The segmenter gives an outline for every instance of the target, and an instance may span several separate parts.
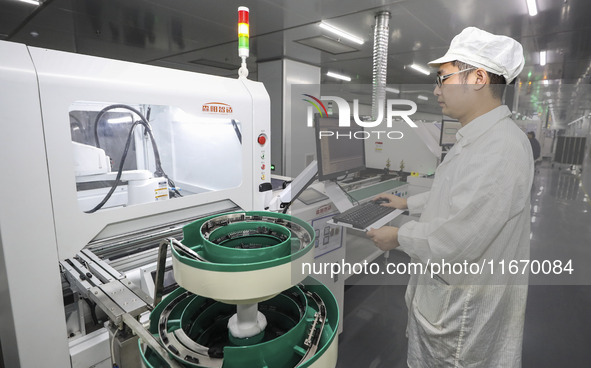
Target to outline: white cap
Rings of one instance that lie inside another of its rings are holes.
[[[508,85],[522,70],[525,62],[522,45],[510,37],[492,34],[474,27],[468,27],[452,39],[449,49],[444,56],[428,63],[431,66],[436,67],[441,64],[454,61],[458,61],[469,64],[495,74],[504,76]]]

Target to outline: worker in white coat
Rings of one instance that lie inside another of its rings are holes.
[[[507,269],[508,261],[529,259],[530,235],[530,193],[533,177],[533,164],[531,146],[526,136],[510,117],[511,111],[501,102],[505,84],[511,82],[524,67],[523,46],[509,37],[494,35],[470,26],[454,38],[446,55],[431,62],[431,66],[438,68],[435,94],[444,114],[459,121],[463,127],[457,132],[457,142],[437,169],[431,191],[404,199],[391,195],[380,196],[390,200],[386,205],[421,214],[419,221],[411,221],[398,228],[388,226],[370,230],[367,234],[381,250],[399,249],[410,255],[411,261],[429,265],[427,274],[412,274],[406,294],[408,310],[408,366],[412,368],[443,367],[486,368],[520,368],[528,273],[526,269],[513,276]],[[455,267],[447,269],[440,268],[447,263]]]

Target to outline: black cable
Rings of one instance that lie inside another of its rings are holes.
[[[94,213],[103,206],[110,198],[118,185],[119,185],[125,159],[130,146],[133,131],[136,125],[141,124],[149,135],[155,159],[156,170],[153,175],[156,177],[165,177],[175,196],[183,197],[182,195],[176,188],[175,184],[165,173],[162,167],[158,148],[150,126],[147,119],[143,116],[141,112],[130,106],[122,104],[114,104],[106,107],[101,110],[95,119],[94,126],[94,134],[97,147],[100,148],[100,144],[98,136],[98,123],[103,115],[107,112],[114,109],[120,108],[129,110],[139,116],[140,120],[133,123],[132,127],[131,127],[119,167],[118,173],[114,184],[103,200],[99,204],[85,213]],[[148,116],[151,112],[151,108],[148,108]]]
[[[178,190],[176,187],[176,185],[173,180],[168,177],[165,175],[166,178],[169,184],[169,188],[170,186],[171,190],[169,190],[169,196],[171,193],[173,197],[183,197],[183,196]]]
[[[242,136],[237,124],[235,120],[233,119],[232,118],[231,122],[233,126],[240,143],[241,145],[242,143]]]
[[[127,105],[121,104],[113,104],[115,105],[110,105],[102,109],[97,115],[95,119],[93,128],[94,132],[95,144],[97,148],[101,148],[99,140],[98,131],[98,124],[100,120],[105,113],[109,111],[117,108],[121,108],[129,110],[135,112],[140,115],[138,111],[135,109]]]
[[[90,299],[84,298],[83,299],[87,304],[90,310],[91,316],[92,319],[95,326],[96,326],[99,324],[95,309],[96,303],[92,302]]]
[[[333,180],[335,181],[342,181],[346,180],[349,175],[349,173],[348,173],[341,179],[338,178],[338,177]]]
[[[111,188],[107,194],[100,203],[90,210],[83,212],[88,213],[93,213],[103,207],[110,198],[116,189],[120,182],[121,174],[122,176],[123,167],[130,145],[133,134],[133,130],[137,125],[142,123],[139,120],[133,123],[128,136],[122,157],[120,162],[119,167],[115,181],[111,187]]]
[[[141,112],[134,108],[130,106],[122,104],[114,104],[106,107],[101,110],[95,119],[94,127],[94,131],[95,141],[97,148],[101,148],[98,135],[98,123],[103,115],[107,112],[114,109],[120,108],[129,110],[133,112],[139,116],[140,120],[143,124],[147,132],[150,137],[155,158],[156,164],[156,171],[154,174],[157,176],[162,176],[164,173],[161,166],[161,162],[159,152],[154,138],[152,132],[151,127],[146,119]]]

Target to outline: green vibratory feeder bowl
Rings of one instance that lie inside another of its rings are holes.
[[[252,211],[230,213],[206,217],[183,227],[183,240],[178,244],[172,243],[172,260],[174,277],[180,287],[171,293],[158,304],[150,315],[150,332],[160,343],[171,357],[184,367],[219,368],[335,368],[337,357],[339,313],[337,301],[327,287],[302,272],[302,264],[314,262],[314,230],[309,224],[297,218],[284,214]],[[170,367],[163,358],[140,340],[140,351],[145,367],[153,368]]]

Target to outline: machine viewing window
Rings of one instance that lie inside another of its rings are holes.
[[[363,131],[352,119],[349,127],[343,127],[339,126],[339,116],[323,117],[316,113],[315,118],[316,139],[318,170],[318,180],[322,181],[327,180],[335,179],[339,177],[365,169],[365,149]]]
[[[241,123],[231,116],[219,117],[192,115],[177,107],[160,105],[131,105],[90,102],[77,102],[71,105],[69,114],[71,135],[74,157],[76,183],[79,208],[85,212],[90,213],[106,208],[152,202],[206,192],[234,188],[241,185],[242,175],[242,160]]]

